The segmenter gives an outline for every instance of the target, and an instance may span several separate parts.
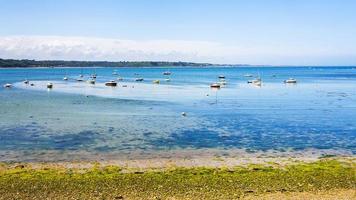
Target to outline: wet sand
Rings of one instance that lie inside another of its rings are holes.
[[[210,167],[217,168],[224,167],[247,166],[251,164],[259,164],[276,167],[297,163],[304,162],[308,163],[317,161],[323,158],[332,157],[342,161],[355,162],[356,158],[352,153],[347,151],[323,150],[310,149],[301,151],[288,151],[284,152],[274,151],[263,151],[249,152],[240,149],[230,150],[202,149],[202,150],[183,149],[181,150],[143,152],[135,151],[137,152],[121,153],[116,152],[106,153],[93,153],[81,151],[66,152],[46,151],[28,154],[16,152],[0,152],[0,162],[11,163],[14,167],[18,163],[24,163],[35,168],[39,168],[49,166],[57,168],[91,168],[95,164],[99,164],[102,166],[109,166],[113,165],[122,167],[126,169],[137,169],[141,170],[158,169],[163,169],[175,167],[183,167],[187,168],[196,167]]]

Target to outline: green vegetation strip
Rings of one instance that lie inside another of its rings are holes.
[[[130,172],[123,172],[122,168],[114,166],[101,167],[97,165],[90,169],[54,169],[49,168],[41,169],[35,169],[24,167],[8,168],[4,165],[0,171],[0,199],[84,199],[166,199],[172,197],[176,199],[228,199],[237,198],[249,195],[277,192],[323,191],[334,189],[356,189],[356,168],[354,162],[346,163],[334,160],[324,160],[313,163],[304,163],[275,168],[258,165],[252,165],[248,167],[236,167],[232,169],[216,168],[177,168],[160,171]]]

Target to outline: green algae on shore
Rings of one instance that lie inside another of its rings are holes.
[[[251,165],[247,167],[221,168],[168,168],[164,170],[130,171],[125,172],[120,166],[102,166],[95,164],[93,168],[87,169],[44,168],[40,169],[31,168],[24,165],[17,165],[17,167],[9,167],[4,163],[0,169],[0,199],[126,199],[165,199],[169,198],[180,199],[235,199],[247,196],[279,192],[297,192],[326,191],[335,189],[356,190],[356,166],[354,162],[343,162],[333,159],[324,159],[313,163],[302,163],[279,167],[271,167],[263,165]]]

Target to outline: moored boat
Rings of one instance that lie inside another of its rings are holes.
[[[220,79],[218,83],[218,84],[222,85],[226,85],[227,83],[225,79]]]
[[[163,75],[171,75],[171,72],[170,71],[167,71],[163,72]]]
[[[262,85],[262,81],[261,78],[256,78],[258,79],[253,80],[253,84],[257,86],[261,86]]]
[[[262,81],[260,78],[256,78],[258,79],[249,80],[246,82],[250,84],[261,85]]]
[[[69,80],[67,79],[69,78],[65,76],[63,79],[65,81]]]
[[[48,81],[47,86],[48,89],[52,89],[53,87],[53,85],[50,81],[49,83]]]
[[[144,80],[143,78],[137,78],[134,80],[140,82]]]
[[[297,83],[297,80],[293,78],[290,78],[286,80],[285,79],[284,83]]]
[[[4,84],[3,87],[6,88],[11,88],[12,86],[12,84],[6,83],[8,84]]]
[[[90,84],[95,84],[96,80],[95,82],[95,79],[89,79],[87,82]]]
[[[153,83],[155,84],[159,84],[160,82],[160,80],[154,80]]]
[[[220,88],[222,86],[218,83],[213,83],[209,86],[212,88]]]
[[[113,80],[110,81],[106,82],[105,81],[105,86],[113,86],[113,87],[117,86],[117,82]]]
[[[26,84],[29,84],[29,81],[27,79],[22,83]]]

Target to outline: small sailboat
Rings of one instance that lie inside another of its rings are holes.
[[[90,84],[95,84],[96,80],[95,82],[95,79],[89,79],[87,82]]]
[[[81,67],[81,72],[79,76],[81,78],[83,78],[83,69]]]
[[[160,80],[154,80],[153,83],[156,84],[160,84]]]
[[[249,80],[246,82],[250,84],[261,85],[262,81],[261,78],[258,78],[253,80]]]
[[[163,75],[171,75],[171,72],[170,71],[167,71],[163,72]]]
[[[6,83],[8,84],[4,84],[3,87],[6,88],[11,88],[12,86],[12,84]]]
[[[52,89],[53,87],[53,85],[50,81],[49,83],[48,81],[47,86],[48,89]]]
[[[220,79],[218,83],[221,85],[226,85],[227,84],[226,79]]]
[[[258,79],[253,80],[253,84],[257,86],[262,86],[262,82],[261,78],[256,78]]]
[[[222,86],[218,83],[213,83],[209,85],[211,86],[209,87],[214,88],[219,88]]]
[[[66,81],[68,80],[67,73],[66,69],[65,71],[64,69],[64,75],[63,80]]]
[[[114,87],[117,86],[117,82],[113,80],[107,82],[105,82],[105,86],[110,86]]]
[[[84,81],[83,76],[82,74],[80,75],[79,76],[76,80],[76,81],[81,82],[83,82]]]
[[[90,77],[93,79],[96,79],[97,78],[96,69],[94,69],[94,73],[93,74],[92,73]]]
[[[284,83],[297,83],[297,80],[293,78],[290,78],[286,80],[285,79]]]

